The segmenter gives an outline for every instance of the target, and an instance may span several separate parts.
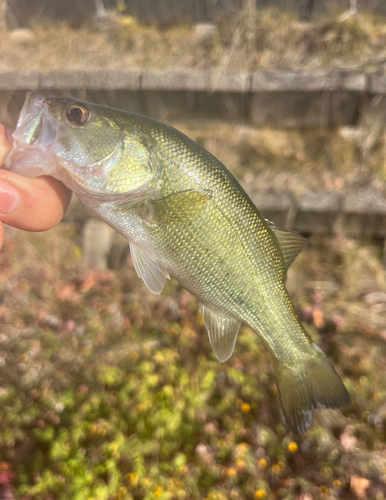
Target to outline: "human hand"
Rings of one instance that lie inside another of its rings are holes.
[[[52,177],[44,176],[31,179],[23,177],[0,168],[0,250],[3,244],[4,236],[3,223],[28,231],[43,231],[51,228],[60,222],[69,204],[71,197],[71,192],[60,182]],[[11,150],[11,145],[6,136],[4,127],[0,124],[0,166],[3,165],[4,157]]]

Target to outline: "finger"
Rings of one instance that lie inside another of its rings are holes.
[[[41,231],[49,229],[56,225],[62,219],[71,199],[71,191],[66,188],[62,183],[55,179],[50,177],[44,176],[31,179],[25,178],[11,172],[0,169],[0,220],[7,224],[22,229],[30,231]]]
[[[4,240],[4,228],[2,223],[0,221],[0,250],[1,250]]]

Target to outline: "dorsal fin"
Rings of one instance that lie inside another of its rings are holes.
[[[236,319],[230,318],[219,313],[213,311],[206,306],[202,305],[200,310],[203,312],[205,324],[208,332],[210,343],[218,360],[222,362],[228,359],[232,355],[239,330],[240,326],[240,322]]]
[[[278,228],[270,221],[266,220],[269,225],[273,231],[278,241],[279,245],[284,261],[285,266],[287,270],[292,263],[303,248],[305,244],[306,240],[303,236],[293,232],[284,230]]]
[[[156,261],[137,245],[130,241],[130,250],[135,270],[140,278],[141,278],[149,289],[155,294],[160,294],[165,284],[166,279],[170,279],[168,272],[164,266]]]

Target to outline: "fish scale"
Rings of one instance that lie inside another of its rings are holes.
[[[292,305],[285,286],[287,269],[303,246],[303,239],[298,235],[278,229],[270,222],[264,219],[236,180],[215,157],[175,129],[145,117],[68,98],[47,98],[28,94],[14,136],[13,148],[7,159],[7,166],[21,174],[31,176],[47,173],[62,181],[77,193],[80,200],[97,215],[129,240],[133,262],[138,274],[153,293],[160,293],[168,277],[173,276],[200,301],[211,344],[218,359],[223,362],[232,354],[241,322],[250,326],[264,341],[272,354],[283,413],[290,428],[296,432],[304,432],[311,424],[314,410],[321,407],[338,407],[349,403],[348,394],[337,374],[323,353],[308,337]]]

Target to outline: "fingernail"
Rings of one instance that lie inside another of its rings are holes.
[[[9,184],[5,182],[0,180],[0,215],[7,215],[11,213],[16,209],[19,204],[20,200],[20,195],[14,187]]]

